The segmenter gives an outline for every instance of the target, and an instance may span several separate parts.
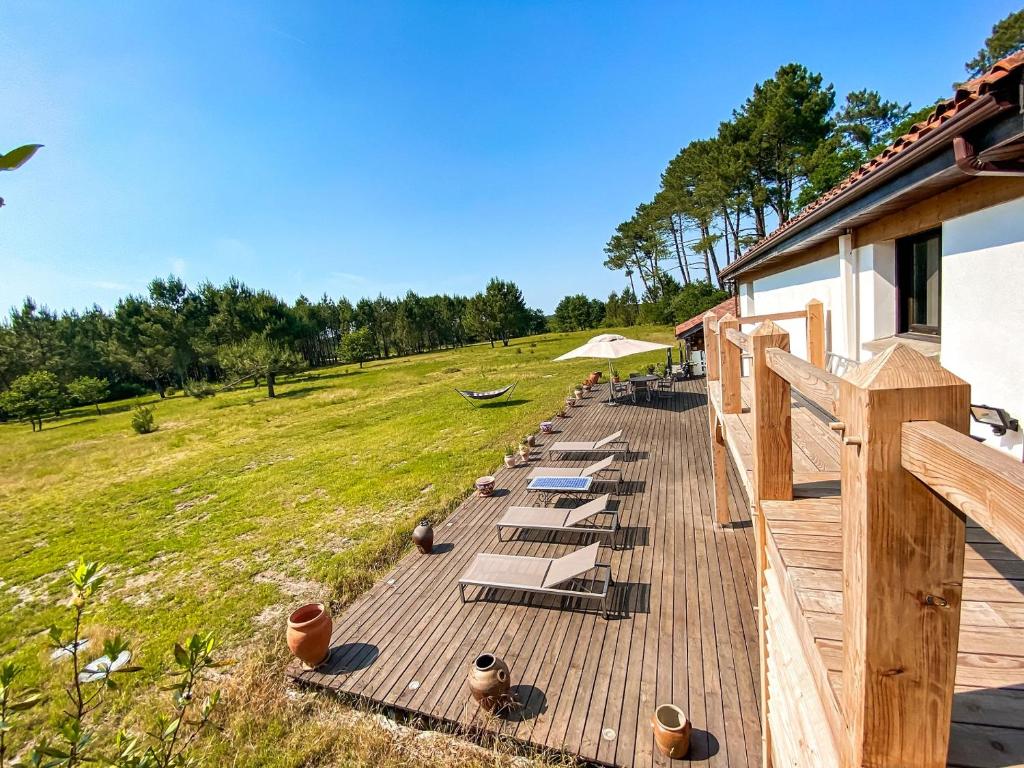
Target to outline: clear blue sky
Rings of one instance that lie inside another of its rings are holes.
[[[494,274],[519,282],[530,305],[549,311],[566,292],[605,296],[625,279],[602,268],[602,247],[615,226],[655,192],[663,165],[689,140],[705,136],[782,63],[796,60],[824,74],[840,93],[865,86],[916,106],[945,95],[997,20],[1016,8],[1017,2],[670,2],[334,2],[5,2],[0,5],[0,152],[31,141],[47,145],[28,165],[0,180],[0,310],[30,295],[53,308],[111,306],[126,292],[143,292],[150,277],[175,272],[191,284],[234,276],[286,298],[441,292],[473,292]]]

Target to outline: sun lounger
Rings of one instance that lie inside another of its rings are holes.
[[[595,479],[589,477],[538,477],[530,480],[527,486],[527,491],[541,493],[542,503],[546,504],[554,497],[560,495],[566,495],[577,498],[590,493]]]
[[[623,430],[619,430],[598,441],[580,441],[574,442],[564,441],[556,442],[549,447],[548,451],[553,454],[570,454],[574,453],[585,454],[623,450],[628,453],[629,449],[628,442],[622,438]]]
[[[612,582],[610,566],[597,563],[599,544],[595,543],[558,558],[530,557],[482,553],[478,554],[459,580],[461,602],[466,603],[466,586],[494,589],[600,601],[603,614],[608,617],[607,600]],[[601,570],[603,575],[584,580],[585,575],[594,570]]]
[[[496,525],[499,541],[502,541],[502,529],[509,528],[529,530],[585,532],[608,535],[613,545],[619,525],[618,512],[608,509],[609,494],[605,494],[573,509],[519,506],[510,507]],[[593,519],[601,515],[611,515],[610,525],[597,525]]]
[[[527,479],[548,478],[555,478],[559,477],[568,478],[592,478],[596,480],[604,479],[605,474],[618,473],[618,482],[621,482],[621,469],[610,466],[616,459],[615,453],[600,461],[583,468],[549,467],[536,467],[527,475]]]

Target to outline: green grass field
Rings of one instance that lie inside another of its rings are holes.
[[[407,534],[420,516],[440,518],[470,491],[474,479],[500,465],[503,445],[517,441],[555,411],[570,387],[592,370],[608,368],[602,361],[553,362],[553,358],[593,336],[594,331],[519,339],[506,348],[485,345],[371,364],[316,370],[282,380],[273,401],[260,389],[242,388],[200,401],[180,395],[155,403],[158,432],[138,436],[129,428],[131,402],[105,404],[101,416],[91,409],[69,411],[34,434],[25,423],[0,425],[0,657],[12,656],[36,670],[47,671],[46,643],[39,630],[67,615],[56,602],[67,594],[65,568],[81,555],[108,564],[109,577],[93,621],[103,631],[119,631],[132,640],[138,662],[150,670],[161,665],[172,642],[193,631],[212,630],[239,656],[281,645],[288,607],[314,599],[346,601],[407,548]],[[486,389],[520,381],[508,404],[474,408],[453,392],[453,387]],[[671,342],[671,334],[664,328],[632,328],[625,332],[632,337]],[[651,354],[618,362],[622,374],[665,358]],[[258,764],[301,764],[264,754]],[[46,685],[45,674],[34,670],[32,678]]]

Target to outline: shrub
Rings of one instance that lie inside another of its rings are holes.
[[[187,379],[184,384],[184,391],[187,395],[196,399],[203,399],[216,395],[216,389],[214,385],[202,379]]]
[[[153,407],[144,405],[137,403],[134,408],[131,419],[131,425],[133,430],[139,434],[147,434],[156,430],[154,411]]]
[[[166,397],[172,397],[177,394],[177,390],[174,386],[169,386],[165,388],[164,393]]]
[[[71,768],[97,763],[115,768],[167,768],[199,764],[191,752],[195,739],[210,727],[221,693],[210,686],[208,671],[232,663],[215,659],[216,642],[212,636],[195,634],[183,644],[173,644],[174,667],[168,674],[172,681],[161,688],[173,692],[167,713],[158,713],[144,734],[134,735],[120,731],[107,751],[99,743],[104,731],[109,731],[115,717],[105,706],[106,694],[119,689],[125,676],[141,669],[133,665],[129,643],[118,635],[102,643],[102,655],[88,662],[89,639],[83,622],[104,583],[103,569],[96,563],[82,559],[70,569],[71,601],[62,603],[70,607],[70,632],[55,625],[49,627],[48,637],[53,650],[51,655],[63,684],[64,706],[50,734],[44,734],[27,752],[26,766],[60,766]],[[33,689],[15,690],[15,683],[20,669],[9,663],[0,667],[0,696],[6,713],[0,733],[0,761],[10,748],[12,715],[42,703],[42,696]]]

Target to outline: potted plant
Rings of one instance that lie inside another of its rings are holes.
[[[655,365],[650,363],[647,367],[647,371],[648,375],[654,375],[655,371]]]
[[[577,400],[582,398],[583,394],[583,388],[580,386],[576,386],[573,391],[574,396]]]
[[[621,380],[618,370],[613,368],[612,373],[612,379],[613,383],[620,383]]]
[[[567,396],[565,400],[566,406],[571,407],[576,406],[576,399],[574,394],[570,392]]]
[[[518,446],[518,451],[520,456],[524,462],[528,462],[530,455],[530,447],[524,442]]]
[[[514,468],[516,465],[515,448],[511,445],[506,445],[504,453],[504,463],[507,468]]]

